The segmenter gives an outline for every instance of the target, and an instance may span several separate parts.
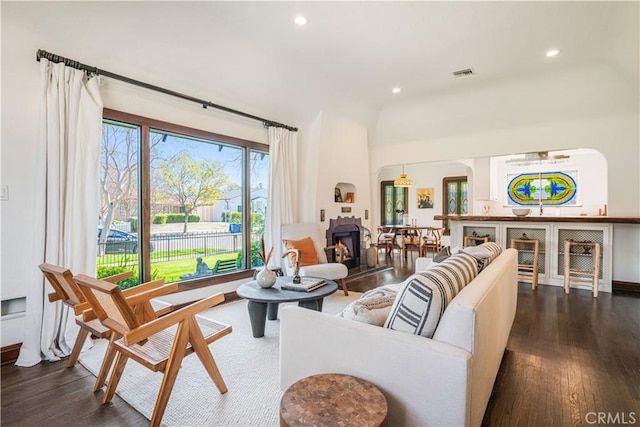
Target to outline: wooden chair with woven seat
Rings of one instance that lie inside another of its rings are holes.
[[[111,330],[105,326],[92,314],[90,306],[81,290],[74,281],[72,272],[66,268],[46,263],[38,266],[55,291],[47,295],[50,302],[60,301],[71,308],[76,316],[75,322],[80,328],[67,364],[68,367],[73,367],[77,361],[82,348],[89,334],[99,338],[111,339]],[[99,390],[105,381],[115,355],[107,350],[97,377],[94,390]],[[158,288],[164,284],[164,280],[160,279],[133,287],[123,291],[124,297],[129,297]],[[129,271],[103,278],[102,280],[113,284],[131,277],[134,273]],[[173,292],[178,289],[177,284],[165,286],[161,291],[157,291],[153,294],[157,296]],[[153,317],[167,313],[172,308],[164,308],[155,313]],[[141,313],[150,311],[147,309],[138,309]]]
[[[385,254],[391,254],[396,246],[396,235],[390,228],[382,226],[378,226],[377,229],[377,246],[378,252],[381,248],[385,250]]]
[[[419,258],[422,253],[422,235],[423,229],[416,227],[406,227],[401,230],[402,246],[402,252],[405,258],[407,258],[407,252],[413,250],[417,251]]]
[[[164,373],[162,382],[150,422],[150,426],[159,426],[184,357],[195,352],[220,392],[226,394],[227,388],[210,351],[207,345],[232,332],[231,327],[196,315],[224,301],[224,295],[219,293],[155,319],[147,321],[141,320],[135,309],[150,306],[144,303],[155,296],[152,291],[127,299],[119,287],[108,282],[83,275],[74,276],[74,281],[80,286],[92,309],[101,322],[121,338],[110,342],[117,354],[115,363],[102,401],[107,404],[113,397],[127,362],[130,358],[152,371]]]
[[[423,253],[422,256],[427,256],[427,252],[432,249],[434,256],[442,249],[442,237],[444,229],[438,227],[429,229],[428,235],[424,237],[422,248]]]

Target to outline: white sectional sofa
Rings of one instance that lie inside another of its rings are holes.
[[[342,318],[337,316],[291,306],[282,309],[280,348],[281,387],[284,391],[293,383],[305,377],[320,373],[342,373],[362,378],[376,385],[385,395],[389,404],[388,426],[477,426],[481,424],[506,345],[515,315],[517,299],[517,252],[513,249],[506,249],[501,254],[453,298],[444,312],[432,338],[424,337]]]

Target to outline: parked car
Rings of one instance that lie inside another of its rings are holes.
[[[134,254],[137,253],[138,247],[138,239],[136,235],[115,229],[110,229],[108,234],[104,252],[105,254],[126,253],[130,253]],[[98,242],[102,233],[102,228],[98,228]],[[150,251],[154,250],[153,244],[151,244]]]

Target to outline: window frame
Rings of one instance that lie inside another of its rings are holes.
[[[450,223],[448,217],[449,216],[448,211],[448,184],[452,183],[456,183],[457,187],[456,193],[458,213],[455,215],[461,215],[460,211],[461,203],[461,193],[460,189],[463,182],[468,185],[468,176],[456,176],[452,177],[444,177],[442,181],[442,192],[443,196],[442,215],[443,215],[442,226],[444,229],[443,235],[450,235]]]
[[[150,192],[151,188],[150,175],[150,139],[151,131],[164,131],[202,139],[210,140],[230,144],[242,149],[246,160],[250,161],[251,150],[262,151],[269,154],[269,145],[177,124],[163,121],[107,108],[103,108],[103,120],[111,120],[139,126],[141,134],[141,144],[138,155],[139,168],[138,203],[138,240],[145,243],[140,246],[140,279],[142,283],[152,280],[151,276],[150,247],[151,238],[150,227]],[[184,282],[179,282],[181,289],[193,289],[201,287],[226,283],[236,280],[252,277],[254,273],[251,263],[251,232],[245,232],[243,236],[243,244],[246,249],[243,253],[244,270],[205,277]],[[251,204],[250,177],[251,168],[248,162],[245,166],[242,180],[243,194],[243,217],[242,230],[251,230],[250,225],[251,221],[250,208]]]
[[[385,187],[393,186],[394,181],[380,181],[380,200],[381,204],[380,211],[380,222],[381,226],[390,225],[392,224],[385,224],[385,204],[386,198],[385,191]],[[401,189],[403,196],[403,201],[405,208],[405,214],[409,213],[408,199],[409,195],[408,188],[405,187]],[[400,215],[394,210],[393,217],[395,220],[393,225],[402,225],[402,215]],[[397,201],[397,193],[398,192],[394,191],[393,196],[393,204],[395,208]]]

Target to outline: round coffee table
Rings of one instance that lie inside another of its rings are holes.
[[[239,286],[236,290],[236,294],[240,297],[248,300],[248,309],[253,335],[256,338],[263,337],[267,316],[269,320],[277,320],[278,304],[286,302],[298,302],[299,306],[318,311],[322,311],[323,298],[333,293],[337,290],[338,286],[335,281],[324,279],[325,285],[309,292],[287,290],[281,288],[282,285],[292,281],[292,277],[288,276],[276,277],[276,282],[274,286],[270,288],[263,288],[258,285],[256,281],[250,281]]]
[[[380,390],[372,384],[364,380],[349,375],[337,374],[320,374],[301,379],[288,388],[281,399],[280,412],[280,425],[289,427],[306,426],[365,426],[369,427],[385,425],[386,421],[388,408],[386,399]]]

